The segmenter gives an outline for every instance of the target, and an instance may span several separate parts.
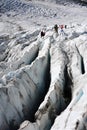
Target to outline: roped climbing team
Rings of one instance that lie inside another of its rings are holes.
[[[61,31],[59,31],[60,33],[59,34],[62,35],[65,33],[63,29],[65,28],[66,30],[67,26],[68,25],[59,25],[59,27],[56,23],[53,28],[55,33],[57,33],[58,35],[58,29]],[[44,37],[45,35],[45,31],[42,30],[40,33],[41,37]]]

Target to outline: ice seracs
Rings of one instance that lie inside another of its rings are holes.
[[[31,33],[23,31],[10,37],[6,35],[1,37],[1,42],[0,46],[1,48],[0,53],[2,54],[0,60],[0,129],[3,130],[14,130],[12,129],[26,130],[30,129],[35,130],[44,130],[53,129],[51,130],[57,129],[62,130],[68,129],[72,130],[78,127],[78,130],[87,126],[83,123],[86,122],[86,104],[85,100],[86,96],[86,76],[87,66],[86,62],[87,56],[86,57],[87,31],[87,25],[76,24],[74,25],[68,25],[66,29],[64,29],[64,35],[59,34],[55,36],[55,32],[53,31],[53,27],[46,28],[44,37],[40,37],[39,32],[40,34],[40,29],[35,31]],[[80,111],[79,107],[82,103]],[[76,119],[73,121],[74,117]],[[84,99],[84,104],[83,102]],[[20,129],[19,127],[20,124]]]
[[[85,79],[86,74],[83,73],[84,62],[86,59],[85,51],[86,39],[86,32],[77,33],[78,27],[78,25],[76,25],[73,28],[76,35],[73,36],[73,30],[72,33],[72,38],[70,37],[68,37],[69,33],[69,30],[71,30],[71,27],[66,30],[67,36],[67,39],[60,40],[59,36],[51,42],[50,40],[47,40],[42,39],[44,45],[45,41],[47,44],[50,41],[51,44],[50,49],[50,66],[51,82],[47,93],[44,99],[44,100],[39,107],[35,115],[36,119],[36,120],[34,123],[28,122],[26,127],[26,122],[23,123],[19,130],[23,129],[24,130],[32,129],[33,130],[38,130],[38,129],[42,130],[46,129],[46,130],[50,129],[55,130],[63,130],[67,129],[72,130],[78,129],[78,130],[86,128],[86,125],[84,124],[86,117],[86,113],[85,109],[86,105],[86,102],[82,103],[85,98],[86,90],[86,77]],[[81,103],[81,111],[79,108]],[[82,60],[82,57],[84,57],[84,60]],[[51,127],[52,123],[53,125],[51,129]],[[82,27],[81,25],[81,28],[79,27],[80,30]],[[55,122],[54,120],[56,118]],[[54,121],[54,125],[53,122],[53,120]]]
[[[86,35],[85,32],[79,36],[72,41],[71,42],[71,43],[69,42],[68,46],[72,46],[69,48],[71,48],[69,54],[70,60],[70,64],[69,68],[73,83],[72,90],[72,99],[70,103],[67,108],[66,108],[64,112],[62,112],[60,116],[57,117],[55,121],[53,126],[52,126],[51,130],[72,130],[79,129],[77,130],[83,129],[87,129],[87,127],[85,123],[86,115],[86,102],[82,101],[85,100],[86,94],[86,76],[85,67],[86,63],[85,65],[84,63],[86,59],[85,50],[86,43],[85,41],[87,37],[87,33]],[[83,74],[83,70],[84,68],[84,72]]]
[[[47,45],[45,44],[43,48],[39,53],[37,57],[31,65],[28,65],[28,64],[24,67],[22,67],[14,71],[8,73],[3,76],[0,81],[0,96],[1,94],[0,102],[1,106],[0,113],[1,114],[0,119],[1,120],[0,125],[0,129],[4,130],[7,129],[7,130],[12,129],[17,129],[17,128],[22,121],[26,118],[28,118],[27,112],[28,114],[30,110],[29,118],[31,119],[36,108],[38,104],[39,101],[40,103],[40,99],[43,94],[45,90],[45,84],[46,82],[44,80],[46,76],[48,67],[49,60],[49,45]],[[31,48],[34,56],[35,56],[33,48],[34,46],[34,49],[38,50],[38,47],[33,44],[33,45],[28,48],[28,51],[31,52]],[[3,121],[5,125],[2,125]],[[29,62],[28,60],[28,56],[27,59],[28,63]],[[30,57],[32,56],[34,58],[31,54]],[[26,60],[26,56],[25,59],[23,60]],[[22,57],[24,58],[23,55]],[[37,100],[37,102],[35,101]],[[26,51],[27,53],[27,50]]]

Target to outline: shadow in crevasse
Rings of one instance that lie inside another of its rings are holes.
[[[45,83],[44,87],[45,85],[44,89],[43,87],[40,89],[38,94],[36,98],[34,103],[33,104],[31,109],[28,110],[31,111],[26,114],[28,115],[25,115],[24,119],[21,121],[19,125],[15,125],[14,122],[14,121],[13,119],[10,123],[10,127],[9,125],[10,129],[8,130],[18,130],[19,126],[23,121],[28,120],[32,123],[34,123],[36,121],[35,116],[35,114],[38,109],[40,105],[43,101],[45,96],[48,91],[50,84],[51,80],[50,69],[50,56],[48,56],[48,64],[46,70],[46,74],[45,72],[44,79],[43,79]]]
[[[69,105],[70,101],[71,103],[72,95],[72,91],[73,83],[68,71],[68,67],[66,66],[65,65],[64,75],[65,79],[64,92],[64,97],[67,105]]]

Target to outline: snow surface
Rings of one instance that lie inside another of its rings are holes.
[[[86,20],[87,14],[87,10],[86,6],[82,6],[74,3],[71,4],[67,3],[66,5],[60,4],[62,5],[58,4],[57,5],[52,3],[44,2],[36,1],[38,2],[33,1],[15,0],[1,0],[0,3],[0,34],[6,33],[6,34],[10,33],[10,35],[11,35],[16,32],[23,31],[27,30],[30,31],[34,30],[40,27],[48,26],[52,26],[57,23],[58,24],[66,24],[71,23],[69,24],[76,23],[81,23],[83,24],[87,22],[87,18]]]
[[[82,120],[81,113],[84,113],[87,103],[84,101],[87,96],[86,84],[87,78],[86,74],[82,75],[81,64],[81,57],[83,57],[85,74],[87,71],[87,50],[86,52],[87,44],[87,6],[83,6],[77,2],[67,0],[61,1],[59,0],[56,5],[53,0],[50,3],[50,0],[43,1],[15,0],[0,0],[0,97],[1,95],[0,102],[0,130],[8,130],[12,128],[10,128],[11,122],[15,125],[20,125],[27,115],[27,110],[31,114],[30,110],[34,108],[33,105],[39,99],[37,95],[42,94],[42,90],[44,91],[46,86],[45,85],[45,79],[47,68],[49,61],[48,59],[50,54],[51,62],[50,70],[51,76],[51,83],[49,87],[49,90],[45,97],[43,102],[40,105],[36,114],[37,118],[36,122],[32,123],[26,120],[19,128],[25,130],[31,129],[29,130],[44,130],[48,129],[51,124],[51,120],[49,118],[49,109],[46,108],[47,112],[45,113],[43,112],[38,114],[38,110],[44,110],[48,101],[49,101],[51,105],[55,107],[54,112],[56,108],[56,104],[59,105],[63,101],[64,101],[62,108],[65,104],[64,100],[58,101],[62,98],[60,91],[55,91],[55,84],[57,84],[59,90],[60,88],[62,93],[65,81],[64,78],[64,69],[65,69],[63,65],[67,65],[68,59],[65,58],[67,53],[70,62],[68,65],[70,67],[73,81],[75,87],[73,89],[72,96],[73,98],[71,102],[64,112],[59,116],[56,119],[52,128],[52,130],[64,130],[64,123],[68,114],[70,108],[78,102],[77,107],[74,108],[73,112],[70,116],[70,120],[67,124],[66,129],[69,130],[73,130],[73,127],[75,127],[75,123],[78,119]],[[60,29],[57,36],[53,29],[55,24],[61,25],[62,24],[67,25],[67,29],[64,29],[65,34],[60,34],[61,30]],[[40,31],[43,30],[47,33],[44,37],[40,37]],[[79,107],[82,102],[81,110],[79,110]],[[75,120],[73,123],[73,118]],[[83,82],[80,81],[83,80]]]

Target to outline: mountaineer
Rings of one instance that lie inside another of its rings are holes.
[[[53,30],[54,28],[54,37],[55,39],[58,35],[58,26],[59,25],[55,24]]]

